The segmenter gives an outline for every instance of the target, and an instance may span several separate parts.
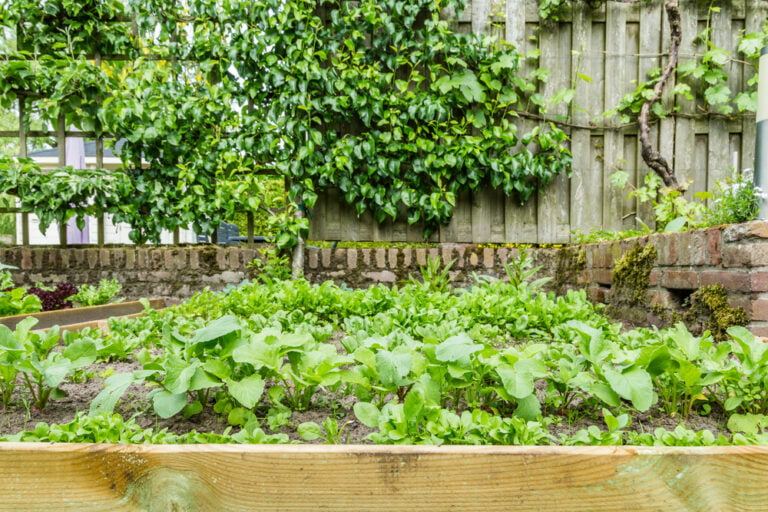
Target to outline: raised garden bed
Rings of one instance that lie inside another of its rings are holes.
[[[46,329],[58,325],[69,330],[80,330],[86,327],[97,328],[103,327],[106,320],[112,317],[126,317],[141,314],[145,309],[143,304],[138,301],[130,301],[121,303],[41,312],[28,314],[0,317],[0,324],[13,329],[23,320],[30,317],[36,318],[38,322],[34,328],[39,329]],[[149,304],[152,309],[163,309],[166,305],[164,299],[150,299]]]
[[[180,446],[58,445],[9,443],[0,445],[0,502],[4,511],[255,511],[451,511],[639,511],[764,510],[768,497],[768,447],[649,448],[627,447],[560,447],[290,446]]]
[[[542,292],[530,262],[523,258],[508,267],[508,283],[480,278],[470,291],[451,291],[446,273],[436,267],[399,289],[381,287],[359,290],[267,278],[220,294],[205,292],[178,306],[130,320],[112,320],[110,334],[87,330],[57,338],[57,330],[30,334],[21,323],[15,332],[0,332],[0,359],[18,371],[14,381],[0,380],[6,407],[0,418],[0,480],[13,480],[7,510],[107,510],[483,510],[651,510],[752,509],[768,498],[766,461],[768,443],[768,395],[762,383],[768,368],[767,346],[741,328],[729,329],[725,339],[691,335],[682,325],[663,330],[626,330],[608,318],[579,291],[560,297]],[[50,488],[50,496],[31,496],[24,489]],[[346,446],[285,446],[302,441]],[[461,444],[502,445],[493,447],[454,447]],[[79,443],[85,442],[137,444],[133,446]],[[371,445],[440,445],[444,447]]]

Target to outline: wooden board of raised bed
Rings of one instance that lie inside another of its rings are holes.
[[[0,505],[3,511],[229,511],[474,511],[635,511],[766,510],[768,497],[768,447],[645,448],[635,447],[495,447],[341,446],[201,445],[179,446],[8,443],[0,445]]]
[[[4,317],[0,317],[0,323],[14,330],[17,324],[28,317],[35,317],[39,321],[34,329],[46,329],[55,325],[66,326],[72,326],[80,324],[86,324],[80,327],[95,325],[96,322],[113,317],[135,315],[144,311],[144,306],[138,301],[130,301],[121,303],[42,312]],[[161,309],[165,307],[165,299],[152,299],[148,302],[153,309]]]

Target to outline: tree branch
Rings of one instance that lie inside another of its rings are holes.
[[[679,190],[681,187],[674,173],[674,169],[660,153],[653,148],[650,139],[650,132],[649,119],[652,107],[661,97],[665,84],[674,71],[677,65],[682,33],[681,26],[681,16],[677,0],[670,0],[665,4],[671,35],[671,45],[669,55],[669,60],[659,80],[655,85],[653,91],[653,97],[645,101],[642,106],[638,120],[640,132],[641,154],[646,164],[660,176],[667,187]]]

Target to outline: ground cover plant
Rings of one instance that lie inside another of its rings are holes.
[[[5,410],[0,413],[0,432],[5,440],[95,440],[99,442],[363,442],[399,444],[597,444],[694,445],[766,443],[768,346],[741,327],[730,328],[727,339],[717,343],[708,332],[695,337],[681,323],[669,329],[621,329],[579,290],[558,296],[543,291],[525,254],[508,266],[507,280],[478,276],[469,290],[451,290],[449,276],[435,263],[401,286],[354,290],[328,282],[317,286],[302,280],[282,280],[266,272],[263,279],[219,293],[204,291],[178,306],[130,320],[113,320],[108,335],[92,329],[79,333],[35,332],[31,321],[0,333],[0,382]],[[81,386],[91,391],[74,400]]]

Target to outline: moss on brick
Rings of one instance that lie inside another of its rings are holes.
[[[564,294],[570,288],[579,286],[578,279],[586,267],[586,252],[584,248],[576,247],[569,247],[567,248],[559,249],[557,253],[556,270],[553,283],[551,287],[559,295]]]
[[[690,296],[690,308],[685,317],[686,323],[700,325],[703,330],[709,330],[716,341],[727,339],[727,328],[734,326],[745,326],[750,322],[745,310],[741,307],[733,308],[728,302],[726,290],[719,284],[701,287]]]
[[[608,311],[611,315],[634,322],[642,322],[646,320],[649,303],[649,296],[648,289],[650,282],[650,275],[657,258],[656,248],[651,243],[644,246],[636,245],[617,259],[612,274],[612,285],[611,292],[608,298]]]

